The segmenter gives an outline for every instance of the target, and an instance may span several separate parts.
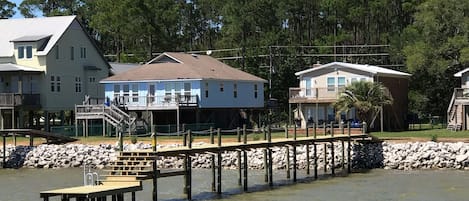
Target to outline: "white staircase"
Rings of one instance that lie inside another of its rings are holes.
[[[75,120],[83,120],[102,119],[107,122],[113,126],[117,128],[122,129],[122,131],[127,131],[130,135],[135,129],[135,118],[131,116],[116,106],[112,104],[108,106],[105,104],[89,104],[89,101],[85,100],[83,105],[75,105]]]
[[[457,104],[456,99],[456,92],[454,92],[449,106],[447,112],[447,117],[448,121],[447,128],[448,130],[457,131],[461,130],[462,129],[463,113],[463,105],[461,104]]]

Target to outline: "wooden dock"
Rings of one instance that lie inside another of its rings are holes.
[[[349,125],[346,130],[347,134],[334,134],[334,129],[331,129],[330,135],[317,136],[315,129],[311,137],[307,131],[305,137],[297,137],[295,131],[291,137],[286,130],[286,138],[278,139],[272,139],[270,129],[268,133],[265,133],[263,140],[251,141],[247,142],[246,128],[242,133],[238,131],[238,138],[237,142],[228,142],[222,143],[220,128],[215,132],[210,132],[210,143],[192,147],[192,133],[189,131],[184,134],[183,146],[171,148],[156,149],[156,135],[154,135],[153,142],[153,150],[144,150],[128,152],[120,152],[116,160],[109,166],[104,181],[115,180],[128,181],[129,179],[138,181],[142,180],[153,179],[153,187],[152,196],[154,201],[157,200],[157,178],[176,176],[184,176],[184,192],[187,196],[188,201],[192,199],[192,158],[196,154],[211,154],[212,182],[211,190],[218,194],[222,194],[222,154],[227,151],[234,151],[238,153],[238,184],[243,187],[243,191],[248,191],[248,156],[247,152],[251,149],[264,149],[265,182],[270,186],[273,186],[273,168],[272,147],[292,147],[292,153],[287,152],[287,179],[293,174],[293,182],[297,182],[297,146],[302,145],[307,145],[306,170],[308,176],[310,173],[310,164],[313,164],[314,179],[318,177],[318,163],[317,146],[322,145],[326,147],[328,143],[333,144],[336,142],[341,142],[342,148],[342,161],[340,161],[343,169],[351,173],[351,141],[357,139],[364,139],[368,137],[366,133],[355,134],[351,134],[351,129]],[[183,170],[175,170],[163,172],[157,169],[157,161],[161,157],[175,157],[182,158],[184,162]],[[77,195],[72,192],[73,188],[41,192],[41,196],[46,201],[51,196],[60,195],[64,198],[73,197]],[[99,196],[110,195],[104,192],[106,188],[93,186],[95,190],[84,191],[88,188],[83,187],[83,194],[79,195],[83,197],[96,194],[95,198],[99,198]],[[129,192],[123,186],[121,189],[115,189],[111,193]],[[329,162],[335,165],[334,158],[334,146],[331,146],[330,154],[332,155],[332,161]],[[330,171],[331,175],[335,175],[335,168],[332,164]],[[348,148],[346,152],[344,143],[348,143]],[[310,161],[309,154],[312,154],[313,161]],[[324,151],[324,157],[326,158],[328,152]],[[215,145],[215,133],[218,139]],[[107,182],[103,182],[103,185],[111,185]],[[325,164],[324,171],[327,171],[327,164]],[[293,161],[290,161],[290,156],[292,156]],[[313,148],[310,152],[310,146]]]

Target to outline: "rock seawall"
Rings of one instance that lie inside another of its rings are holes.
[[[393,144],[394,143],[384,142],[380,143],[352,143],[351,162],[352,168],[378,168],[406,170],[411,169],[433,169],[438,168],[461,169],[469,169],[469,144],[460,142],[454,143],[418,142]],[[97,168],[103,168],[116,158],[117,145],[104,144],[96,145],[69,144],[65,145],[40,145],[36,147],[20,146],[7,146],[7,167],[45,168],[56,168],[79,167],[85,164]],[[253,149],[248,151],[249,169],[264,169],[263,149]],[[274,169],[286,169],[286,147],[272,147]],[[173,157],[158,159],[158,168],[182,168],[183,160]],[[192,158],[192,167],[197,168],[210,168],[211,155],[206,154],[199,154]],[[237,168],[237,152],[224,152],[222,164],[224,168]],[[306,146],[297,146],[297,161],[299,170],[306,168]],[[342,159],[342,148],[341,143],[334,143],[334,167],[340,168]],[[317,160],[319,169],[324,168],[324,144],[317,144]],[[138,143],[125,145],[124,150],[147,149],[152,147],[148,144]],[[331,143],[327,143],[326,148],[327,169],[332,167]],[[310,168],[314,167],[314,162],[313,146],[310,145]],[[181,146],[180,145],[160,145],[159,148]],[[293,161],[292,150],[290,146],[290,161]],[[347,143],[345,143],[345,157],[347,157]],[[0,149],[0,158],[3,154]]]

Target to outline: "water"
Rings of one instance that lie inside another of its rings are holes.
[[[469,183],[469,171],[446,170],[400,171],[375,169],[365,173],[357,173],[346,176],[328,177],[323,175],[317,182],[304,175],[304,171],[298,172],[299,183],[293,184],[290,180],[286,180],[285,171],[277,171],[274,175],[275,186],[271,189],[264,181],[264,171],[249,171],[249,193],[243,193],[237,182],[237,170],[223,170],[222,179],[223,196],[219,196],[211,192],[211,170],[193,170],[193,199],[198,200],[212,200],[222,198],[229,201],[233,200],[244,200],[248,201],[259,200],[279,201],[308,200],[323,201],[346,200],[375,201],[398,200],[415,201],[468,200],[469,194],[467,190]],[[60,169],[56,170],[46,169],[0,169],[0,201],[23,201],[40,200],[39,191],[82,185],[83,181],[82,169]],[[159,200],[184,200],[185,196],[182,192],[183,184],[183,176],[163,178],[158,181],[159,188],[158,193]],[[152,188],[151,181],[144,181],[144,191],[137,192],[137,200],[151,200],[151,194]],[[58,196],[50,200],[59,200]]]

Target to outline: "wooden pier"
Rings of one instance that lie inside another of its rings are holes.
[[[291,138],[286,128],[285,138],[279,139],[272,139],[270,129],[264,133],[264,139],[255,141],[247,141],[246,129],[244,127],[242,134],[238,128],[237,135],[238,139],[237,142],[228,142],[222,143],[221,133],[219,129],[215,131],[210,128],[210,143],[192,147],[192,135],[191,131],[187,131],[183,140],[183,146],[171,148],[156,149],[156,135],[154,135],[153,142],[153,150],[143,150],[128,152],[120,152],[116,160],[109,166],[108,175],[105,176],[107,182],[111,178],[121,178],[120,181],[137,180],[153,179],[153,183],[152,200],[157,201],[157,178],[176,176],[184,176],[184,186],[183,190],[186,195],[188,200],[192,199],[192,158],[196,154],[211,154],[212,181],[211,190],[219,194],[223,193],[222,186],[222,153],[229,151],[233,151],[237,152],[239,173],[238,184],[243,187],[243,191],[248,191],[248,156],[247,152],[251,149],[264,149],[265,182],[272,187],[274,183],[273,176],[273,168],[272,147],[292,147],[292,153],[287,152],[287,179],[293,174],[293,182],[297,181],[298,164],[296,147],[300,145],[307,145],[306,172],[308,176],[310,173],[310,155],[313,155],[314,178],[318,178],[318,163],[317,146],[323,143],[325,147],[329,144],[334,145],[335,142],[340,142],[342,146],[342,159],[340,162],[343,169],[350,173],[351,171],[351,141],[357,139],[364,139],[368,137],[366,133],[355,134],[351,134],[350,125],[339,134],[334,134],[334,128],[329,131],[330,135],[325,135],[317,136],[316,129],[312,130],[314,135],[310,136],[307,130],[305,137],[297,137],[296,131]],[[178,157],[184,160],[183,170],[175,170],[164,172],[157,169],[157,161],[160,157]],[[47,201],[50,196],[60,195],[64,198],[73,197],[77,197],[69,188],[50,191],[41,192],[41,196]],[[96,187],[95,196],[85,197],[93,194],[89,193],[91,191],[84,191],[80,196],[92,200],[101,196],[101,200],[106,200],[104,195],[109,195],[98,189],[105,187]],[[128,188],[123,187],[120,189],[114,189],[113,193],[122,193],[127,192]],[[331,146],[332,162],[330,163],[335,164],[334,157],[334,146]],[[331,165],[330,174],[335,175],[335,165]],[[345,143],[348,143],[348,148],[345,152]],[[324,157],[327,158],[327,152],[324,150]],[[215,145],[215,133],[218,139]],[[324,171],[327,171],[327,164],[325,164]],[[288,160],[292,154],[293,161]],[[312,146],[313,150],[311,153],[309,147]],[[109,185],[106,181],[103,185]]]

